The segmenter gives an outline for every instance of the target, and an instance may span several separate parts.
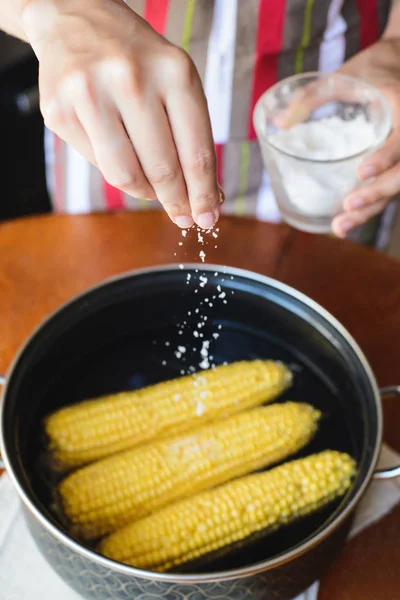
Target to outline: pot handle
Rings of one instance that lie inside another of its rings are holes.
[[[0,387],[4,386],[6,382],[6,380],[5,376],[1,375],[0,376]],[[3,461],[2,460],[1,453],[0,456],[0,470],[5,469],[5,466]]]
[[[393,467],[380,469],[376,470],[373,477],[375,479],[381,480],[384,479],[391,479],[400,476],[400,465],[398,465]],[[382,398],[386,396],[395,395],[400,397],[400,386],[390,386],[380,389],[380,394]]]

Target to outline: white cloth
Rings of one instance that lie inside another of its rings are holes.
[[[0,479],[0,597],[9,600],[78,600],[83,598],[72,590],[58,577],[38,551],[29,533],[21,511],[20,502],[8,476],[4,474]],[[381,518],[396,506],[400,501],[400,479],[373,482],[360,505],[351,535],[355,535],[369,525]],[[400,462],[400,456],[384,445],[380,461],[380,466],[390,466]],[[318,595],[318,581],[310,589],[294,600],[316,600]]]

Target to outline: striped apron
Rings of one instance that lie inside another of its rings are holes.
[[[218,162],[218,177],[227,197],[222,211],[227,214],[254,216],[262,220],[279,222],[281,218],[262,160],[252,121],[252,113],[259,96],[272,85],[283,78],[306,71],[331,72],[360,50],[369,46],[381,36],[389,15],[391,0],[126,0],[128,4],[171,42],[184,48],[191,56],[201,76],[208,102]],[[46,129],[45,142],[48,187],[55,211],[75,214],[102,211],[159,209],[161,204],[133,198],[106,183],[98,170],[81,157],[76,151]],[[383,223],[388,224],[388,215],[379,217],[351,235],[364,243],[379,244],[379,232]]]

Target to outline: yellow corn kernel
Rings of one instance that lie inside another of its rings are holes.
[[[281,363],[263,360],[237,362],[210,370],[164,382],[138,390],[120,393],[86,401],[60,409],[46,418],[44,424],[54,468],[61,470],[72,468],[162,437],[183,432],[193,427],[273,400],[291,384],[292,379],[291,372]]]
[[[250,475],[170,505],[154,514],[120,529],[101,541],[98,548],[100,553],[116,561],[140,568],[163,572],[243,540],[258,532],[267,533],[317,510],[344,494],[349,488],[355,472],[355,461],[347,454],[328,450],[302,459],[294,460],[260,474]]]
[[[58,490],[63,512],[72,524],[75,535],[89,540],[100,537],[123,526],[133,520],[139,519],[172,502],[226,482],[243,475],[281,461],[298,451],[310,441],[317,429],[320,412],[307,404],[288,402],[253,409],[240,413],[220,422],[203,426],[171,439],[153,443],[100,460],[70,474],[60,484]]]

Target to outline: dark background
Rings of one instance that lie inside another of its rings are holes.
[[[44,127],[37,100],[38,63],[35,56],[28,45],[0,32],[0,143],[2,147],[0,157],[0,221],[25,215],[47,212],[51,209],[46,187],[44,161],[43,132]],[[33,100],[30,104],[27,99]]]

